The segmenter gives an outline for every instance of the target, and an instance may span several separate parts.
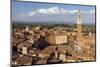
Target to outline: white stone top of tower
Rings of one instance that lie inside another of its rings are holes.
[[[29,29],[29,27],[27,25],[25,31],[28,31]]]
[[[78,14],[77,19],[77,24],[82,24],[81,18],[81,14],[82,16],[80,9],[77,14]]]

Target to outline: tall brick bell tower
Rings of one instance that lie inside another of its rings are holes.
[[[81,19],[82,14],[80,10],[78,11],[77,22],[77,41],[79,46],[82,47],[83,45],[83,41],[82,28],[82,17]]]

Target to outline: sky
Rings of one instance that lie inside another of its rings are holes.
[[[54,23],[64,23],[71,22],[76,23],[77,19],[77,14],[79,10],[80,10],[82,14],[81,15],[83,24],[84,23],[95,23],[95,6],[78,5],[68,4],[63,4],[47,3],[31,2],[24,2],[16,1],[12,1],[12,7],[11,11],[12,15],[11,13],[12,17],[12,21],[17,21],[23,23],[31,23],[29,22],[33,23],[37,23],[35,22],[40,23],[44,23],[42,22],[49,23],[47,22]]]

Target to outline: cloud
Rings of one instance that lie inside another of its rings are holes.
[[[29,16],[42,15],[54,15],[65,14],[63,15],[70,14],[75,14],[79,11],[75,9],[71,10],[68,10],[64,8],[61,8],[56,6],[54,7],[46,8],[42,8],[37,10],[31,11],[25,14],[22,14],[22,17]],[[94,14],[95,12],[95,10],[92,10],[88,11],[80,11],[84,14],[89,14],[87,13]]]
[[[29,16],[32,16],[36,15],[36,12],[33,11],[26,14]]]
[[[42,14],[57,14],[61,13],[61,12],[60,8],[56,7],[50,7],[52,8],[43,9],[39,9],[38,12]]]
[[[41,15],[45,15],[58,14],[67,14],[68,12],[69,11],[63,8],[55,7],[51,7],[49,8],[43,8],[33,11],[31,11],[25,14],[22,14],[22,18],[24,16],[25,17],[26,16],[30,16]]]
[[[95,10],[90,10],[90,12],[89,10],[90,14],[95,14]]]
[[[69,10],[68,13],[70,14],[74,14],[78,12],[78,10]]]

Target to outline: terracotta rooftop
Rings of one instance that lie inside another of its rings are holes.
[[[20,48],[25,47],[31,47],[32,45],[32,43],[27,41],[23,42],[22,42],[16,47]]]
[[[31,65],[32,63],[32,57],[30,56],[24,56],[20,57],[16,59],[17,65]]]
[[[41,54],[45,57],[45,56],[49,56],[56,48],[56,46],[49,46],[43,50],[38,53]]]

